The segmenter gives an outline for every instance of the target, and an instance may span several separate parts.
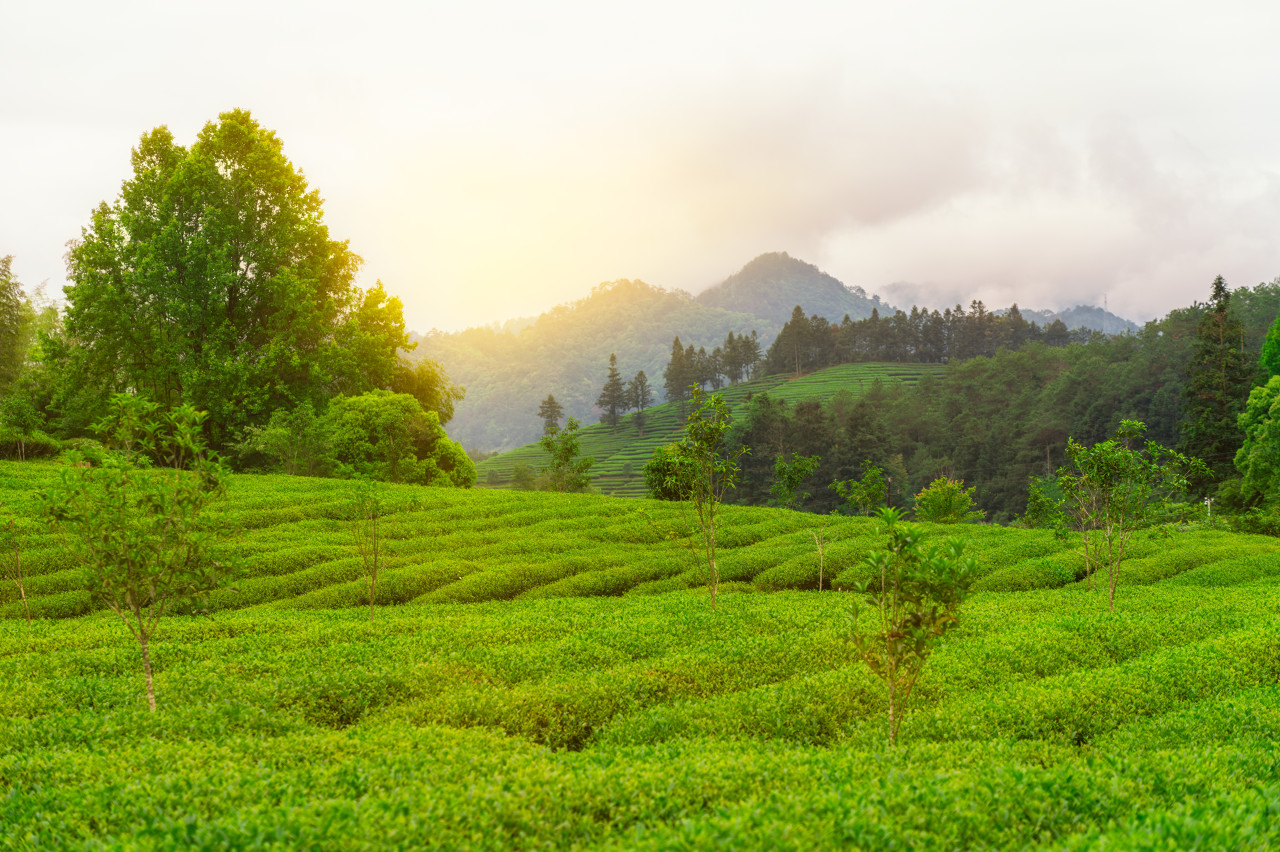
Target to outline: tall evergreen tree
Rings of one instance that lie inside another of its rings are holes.
[[[541,402],[537,415],[544,421],[544,434],[549,434],[558,430],[560,420],[564,412],[563,407],[550,393],[547,398]]]
[[[596,399],[596,404],[602,411],[601,422],[608,424],[615,432],[620,419],[628,407],[626,389],[618,371],[616,354],[610,354],[608,375],[600,396]]]
[[[683,410],[683,403],[689,399],[690,386],[693,382],[691,367],[686,357],[686,351],[677,335],[673,341],[670,359],[664,371],[664,389],[667,402],[680,402]]]
[[[645,409],[653,402],[653,394],[644,371],[640,370],[627,385],[626,392],[629,407],[635,410],[636,414],[634,418],[639,436],[644,436]]]
[[[1191,360],[1187,367],[1185,389],[1186,402],[1179,452],[1203,459],[1215,479],[1230,475],[1236,454],[1242,445],[1244,437],[1238,425],[1238,418],[1251,389],[1255,375],[1254,363],[1243,352],[1244,328],[1231,309],[1231,294],[1223,278],[1219,275],[1213,283],[1211,300],[1199,323]],[[1206,493],[1210,482],[1202,478],[1193,484],[1197,493]]]

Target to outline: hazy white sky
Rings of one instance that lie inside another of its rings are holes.
[[[7,7],[0,15],[0,248],[25,284],[63,283],[62,253],[98,201],[114,199],[127,174],[130,148],[151,127],[166,123],[184,145],[221,111],[241,106],[282,137],[286,153],[324,198],[330,231],[364,257],[363,285],[380,278],[404,303],[409,327],[453,329],[533,313],[586,294],[595,283],[624,277],[696,292],[721,280],[762,251],[786,251],[896,304],[944,305],[978,296],[992,306],[1056,307],[1106,299],[1111,310],[1141,321],[1207,296],[1214,275],[1248,286],[1280,274],[1280,4],[1234,0],[1195,5],[1164,2],[715,2],[243,2],[45,2]]]

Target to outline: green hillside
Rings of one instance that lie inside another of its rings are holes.
[[[678,405],[665,403],[646,410],[645,434],[640,438],[633,413],[623,419],[616,433],[598,422],[581,430],[581,455],[594,457],[592,487],[604,494],[633,497],[644,496],[643,467],[657,448],[681,438],[685,422]],[[941,365],[860,363],[835,366],[798,378],[780,374],[718,390],[736,413],[743,411],[750,395],[766,392],[772,397],[791,403],[828,400],[839,390],[846,390],[856,399],[869,390],[877,379],[884,384],[914,384],[922,376],[942,371]],[[537,472],[546,462],[546,454],[537,443],[533,443],[477,463],[478,485],[490,487],[509,487],[514,466],[526,463]]]
[[[32,529],[29,592],[42,619],[27,626],[9,583],[0,610],[0,849],[339,848],[386,849],[1265,849],[1280,844],[1280,688],[1280,540],[1176,528],[1139,538],[1124,565],[1116,612],[1075,578],[1079,560],[1048,533],[985,526],[925,527],[934,541],[960,536],[982,567],[977,589],[929,662],[895,749],[885,749],[884,691],[848,643],[849,593],[818,591],[811,527],[838,537],[828,558],[839,585],[859,576],[860,555],[881,541],[870,521],[757,508],[725,507],[723,568],[730,581],[714,612],[684,549],[667,534],[679,530],[680,510],[671,504],[597,496],[388,486],[401,508],[386,521],[391,564],[374,619],[361,604],[364,586],[342,515],[348,482],[245,475],[234,478],[219,514],[229,526],[219,548],[243,573],[206,616],[167,617],[152,647],[159,711],[147,713],[137,644],[114,616],[94,614],[57,537]],[[29,517],[57,465],[2,463],[0,505]]]
[[[536,413],[541,401],[551,394],[561,403],[567,415],[584,421],[594,419],[594,405],[607,375],[610,355],[616,353],[624,381],[643,369],[656,393],[661,395],[662,373],[670,355],[673,339],[677,335],[683,343],[712,350],[729,335],[759,330],[765,346],[776,331],[767,321],[741,312],[703,305],[683,292],[672,292],[637,281],[624,280],[598,285],[587,298],[549,310],[531,323],[514,327],[511,332],[482,327],[417,339],[417,349],[409,356],[431,358],[443,364],[451,379],[467,389],[448,428],[450,436],[472,450],[510,449],[536,439],[542,427]]]

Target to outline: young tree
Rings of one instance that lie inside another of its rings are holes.
[[[543,434],[549,434],[559,429],[559,422],[564,413],[563,407],[550,393],[547,398],[541,402],[537,415],[543,420],[544,427]]]
[[[872,573],[865,581],[855,584],[855,592],[865,596],[867,607],[877,617],[866,620],[863,608],[855,601],[852,606],[852,642],[866,665],[885,682],[888,692],[888,740],[891,747],[896,741],[903,712],[924,666],[942,635],[957,624],[959,608],[978,570],[972,558],[964,556],[961,542],[948,541],[945,549],[922,549],[923,532],[899,523],[901,515],[894,509],[884,508],[878,514],[888,538],[885,549],[868,554],[864,561]],[[869,621],[866,633],[862,625]]]
[[[664,383],[665,397],[668,402],[676,402],[680,403],[681,414],[685,413],[685,403],[689,398],[690,387],[694,382],[694,365],[689,363],[690,358],[677,335],[673,340],[672,349],[669,361],[664,371]]]
[[[956,481],[944,476],[936,479],[916,496],[916,518],[921,521],[937,523],[960,523],[985,518],[985,512],[974,507],[973,498],[975,487],[965,489],[962,481]]]
[[[627,408],[628,398],[625,386],[618,372],[616,354],[610,354],[608,376],[596,404],[602,411],[601,422],[607,423],[612,430],[616,432],[620,418]]]
[[[591,478],[589,471],[595,460],[591,457],[581,458],[578,442],[579,423],[575,418],[569,417],[563,430],[552,430],[542,436],[539,443],[549,456],[548,464],[541,470],[547,474],[551,490],[559,492],[579,492],[589,490]]]
[[[157,404],[122,394],[112,398],[110,414],[101,429],[116,452],[108,455],[101,467],[78,466],[65,470],[60,486],[45,497],[47,511],[69,536],[69,545],[77,550],[89,576],[91,593],[124,622],[141,647],[150,710],[156,711],[150,645],[162,617],[176,608],[201,601],[222,583],[227,570],[208,553],[212,540],[205,508],[224,491],[225,472],[218,459],[206,450],[200,426],[205,416],[186,405],[162,414]],[[143,466],[150,459],[158,466]]]
[[[852,515],[869,515],[874,508],[885,502],[887,495],[887,488],[882,470],[868,461],[864,462],[865,473],[860,480],[854,479],[833,482],[830,487],[836,491]]]
[[[807,492],[798,491],[804,479],[811,475],[818,466],[820,459],[817,455],[807,457],[792,454],[792,459],[788,464],[784,455],[780,454],[775,458],[774,469],[774,481],[770,489],[771,501],[775,506],[786,508],[794,508],[810,496]]]
[[[25,541],[25,530],[18,523],[16,519],[10,519],[0,525],[0,560],[5,578],[14,583],[18,591],[23,604],[27,623],[31,623],[31,613],[25,593],[25,581],[22,565],[22,554]]]
[[[347,518],[368,581],[369,619],[373,619],[376,594],[376,585],[381,565],[382,542],[381,521],[387,510],[382,494],[375,483],[369,480],[361,480],[356,483],[352,491]]]
[[[667,463],[669,471],[664,487],[675,493],[685,495],[686,506],[691,506],[696,526],[694,531],[697,541],[691,547],[696,557],[706,565],[712,608],[716,608],[719,579],[717,563],[716,525],[724,493],[734,487],[740,470],[739,459],[747,450],[743,445],[731,450],[725,446],[731,423],[730,407],[719,394],[705,395],[701,390],[694,390],[692,396],[694,410],[688,415],[684,439],[669,448]]]
[[[1061,533],[1069,529],[1079,535],[1086,573],[1092,588],[1094,574],[1103,568],[1107,570],[1109,608],[1113,611],[1120,566],[1128,543],[1135,532],[1149,517],[1153,500],[1158,493],[1181,491],[1187,487],[1188,475],[1205,471],[1203,463],[1148,441],[1142,449],[1131,446],[1145,435],[1146,426],[1140,422],[1125,420],[1113,438],[1088,447],[1069,439],[1067,449],[1068,465],[1058,470],[1057,483],[1063,500],[1045,511],[1043,506],[1027,514],[1041,517],[1052,516]],[[1035,492],[1042,501],[1048,499],[1046,490]]]
[[[639,438],[644,436],[645,410],[653,401],[653,393],[644,371],[640,370],[627,385],[626,392],[629,407],[636,412],[634,419],[636,424]]]

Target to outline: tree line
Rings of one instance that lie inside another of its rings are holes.
[[[798,304],[766,354],[764,368],[766,374],[790,372],[796,374],[839,364],[857,362],[940,363],[992,356],[1001,349],[1017,349],[1034,342],[1055,348],[1088,341],[1100,333],[1083,328],[1069,330],[1060,318],[1043,327],[1024,318],[1016,303],[1004,314],[993,313],[979,300],[972,300],[967,311],[960,305],[940,311],[912,307],[910,312],[898,311],[884,318],[876,308],[867,319],[853,321],[847,314],[839,324],[816,314],[807,317]]]
[[[976,487],[976,499],[993,520],[1008,521],[1025,512],[1031,476],[1049,476],[1065,462],[1069,438],[1086,446],[1107,440],[1126,420],[1145,423],[1149,438],[1204,461],[1206,469],[1190,479],[1195,500],[1213,499],[1218,508],[1240,510],[1280,502],[1280,382],[1273,379],[1280,361],[1280,281],[1232,291],[1220,279],[1213,284],[1210,301],[1173,311],[1134,334],[1110,337],[1093,333],[1059,347],[1029,340],[1019,348],[997,348],[993,355],[950,361],[944,371],[911,387],[875,385],[859,400],[842,391],[825,403],[807,402],[794,405],[759,394],[750,400],[748,411],[735,426],[734,439],[749,447],[735,501],[759,506],[769,502],[777,457],[819,457],[819,464],[804,481],[802,508],[823,513],[838,508],[840,500],[829,484],[862,476],[873,467],[885,472],[888,503],[903,507],[926,485],[942,475]],[[776,343],[771,356],[787,349]]]

